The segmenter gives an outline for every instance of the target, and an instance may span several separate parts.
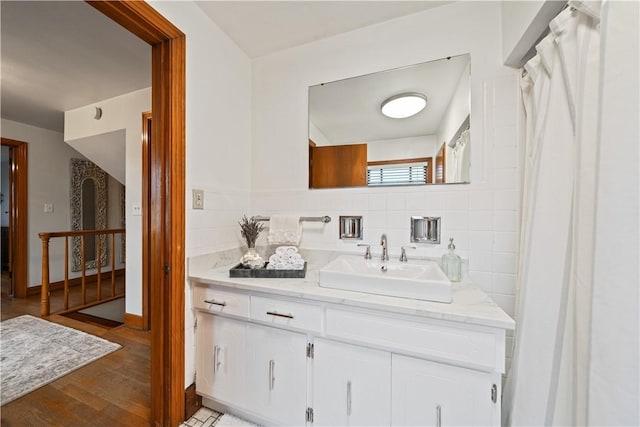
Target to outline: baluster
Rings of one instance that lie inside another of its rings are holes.
[[[115,233],[112,232],[111,235],[111,296],[114,297],[115,295]]]
[[[64,309],[68,311],[69,305],[69,270],[68,266],[69,260],[69,241],[68,236],[65,236],[65,245],[64,268]]]
[[[83,234],[81,237],[81,264],[82,268],[81,287],[82,305],[86,305],[86,270],[85,247],[85,237]]]
[[[96,234],[97,240],[96,238],[97,244],[97,257],[96,261],[97,267],[97,301],[101,301],[101,236],[100,234]]]
[[[39,235],[42,241],[42,272],[41,295],[41,316],[47,316],[50,314],[49,285],[49,240],[50,238],[48,234],[40,233]]]

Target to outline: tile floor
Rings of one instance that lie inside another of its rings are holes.
[[[223,414],[217,412],[207,408],[202,407],[188,420],[183,424],[182,423],[181,427],[210,427],[215,426],[217,422]]]

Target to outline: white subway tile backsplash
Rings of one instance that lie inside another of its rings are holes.
[[[494,293],[493,299],[507,314],[513,317],[515,310],[515,297],[511,295],[505,295]]]
[[[515,295],[516,281],[516,274],[506,274],[496,273],[493,278],[494,290],[497,293],[508,295]]]
[[[493,193],[493,206],[495,210],[512,210],[514,211],[518,209],[519,203],[518,191],[514,190],[500,190]]]
[[[516,263],[515,254],[511,253],[495,252],[493,255],[493,270],[495,273],[499,273],[516,274]]]
[[[483,251],[470,251],[469,256],[469,271],[488,272],[493,272],[493,255],[491,252]]]
[[[503,126],[495,128],[494,133],[494,137],[493,142],[496,149],[499,149],[507,147],[514,147],[514,148],[518,146],[518,137],[517,126],[514,125],[510,126]]]
[[[469,208],[471,211],[486,210],[491,210],[493,207],[493,192],[489,191],[470,191],[469,194]]]
[[[383,194],[373,194],[368,196],[368,211],[384,211],[387,209],[386,196]]]
[[[517,147],[507,146],[499,148],[495,151],[494,160],[494,166],[497,168],[513,168],[517,167],[518,161],[518,152]]]
[[[466,231],[469,227],[469,211],[449,211],[439,215],[432,214],[435,216],[441,216],[441,225],[444,229],[445,225],[448,230],[461,230]],[[430,212],[429,216],[432,215]]]
[[[493,250],[497,252],[516,252],[518,238],[517,233],[513,232],[499,232],[495,231],[493,237]]]
[[[447,193],[446,198],[446,210],[468,210],[469,206],[469,193],[465,191],[458,191],[452,192]]]
[[[486,231],[493,230],[494,219],[492,211],[471,211],[469,214],[469,231]]]
[[[469,231],[469,249],[473,251],[491,251],[493,248],[493,232],[489,231]]]
[[[513,168],[508,169],[495,169],[494,174],[494,188],[498,190],[502,189],[506,189],[515,190],[518,188],[518,181],[519,179],[517,169]]]
[[[431,191],[425,194],[425,203],[424,210],[428,212],[439,210],[443,210],[446,209],[446,193],[440,192],[433,192]]]
[[[518,214],[514,211],[495,211],[493,215],[493,227],[495,231],[502,231],[513,232],[517,231],[518,218]]]
[[[386,195],[386,203],[387,209],[392,210],[404,210],[406,203],[406,197],[405,193],[400,192],[396,193],[390,193]]]
[[[473,283],[477,285],[486,292],[490,294],[493,293],[493,282],[492,273],[488,272],[470,271],[469,276]]]

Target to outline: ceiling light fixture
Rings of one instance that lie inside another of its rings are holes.
[[[418,113],[424,109],[426,105],[427,99],[425,95],[418,93],[402,93],[390,97],[381,103],[381,112],[386,116],[392,118],[405,118],[410,117]]]

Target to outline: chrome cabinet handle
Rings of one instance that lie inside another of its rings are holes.
[[[436,407],[436,425],[437,427],[441,427],[442,423],[441,422],[441,407],[442,406],[438,405]]]
[[[216,299],[213,299],[209,300],[204,300],[205,303],[214,305],[223,306],[223,307],[227,305],[227,302],[225,301],[220,302],[215,300]]]
[[[221,347],[217,345],[215,345],[214,348],[214,373],[217,373],[218,370],[220,365],[221,365],[220,357],[219,352],[220,354]]]
[[[273,390],[275,381],[275,364],[274,360],[270,360],[269,363],[269,390]]]
[[[282,314],[275,311],[267,311],[266,314],[269,315],[273,316],[286,318],[291,319],[295,318],[294,317],[291,313],[289,314]]]
[[[347,381],[347,416],[351,416],[352,410],[352,394],[351,381]]]

